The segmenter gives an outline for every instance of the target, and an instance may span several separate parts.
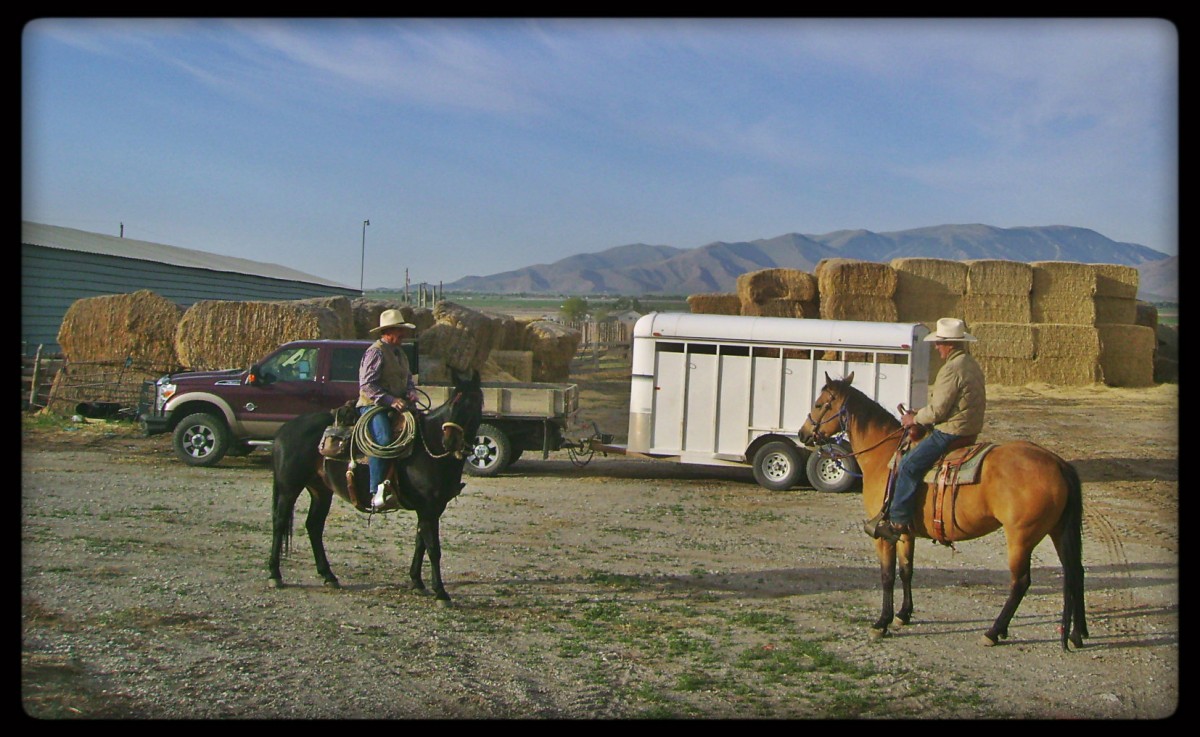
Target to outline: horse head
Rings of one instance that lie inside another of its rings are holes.
[[[831,379],[828,373],[825,374],[826,382],[798,433],[799,439],[806,444],[815,443],[820,444],[846,429],[845,404],[848,391],[854,377],[853,371],[848,376],[840,380]]]
[[[465,460],[467,444],[475,437],[482,418],[483,406],[483,397],[478,370],[465,375],[455,371],[451,373],[456,385],[447,406],[447,411],[441,426],[443,448],[452,453],[457,460]]]

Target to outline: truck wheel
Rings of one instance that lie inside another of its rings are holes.
[[[848,491],[856,486],[860,476],[860,470],[856,460],[851,456],[845,454],[851,452],[843,446],[831,446],[841,457],[837,459],[830,457],[829,453],[815,452],[811,453],[807,462],[806,471],[809,480],[816,490],[838,493]]]
[[[507,467],[512,461],[511,442],[505,433],[495,426],[485,423],[479,426],[474,442],[472,453],[466,460],[466,469],[471,475],[485,477],[495,476]]]
[[[195,413],[184,418],[176,427],[173,434],[173,445],[177,456],[186,464],[194,466],[208,467],[216,465],[227,453],[231,444],[229,432],[223,421],[207,413]]]
[[[789,441],[771,441],[762,446],[755,454],[753,460],[753,474],[757,483],[767,489],[781,491],[789,489],[799,483],[801,477],[803,462],[799,449]]]

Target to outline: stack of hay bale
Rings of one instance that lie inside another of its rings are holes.
[[[176,351],[183,365],[193,370],[244,368],[284,343],[292,340],[354,338],[347,332],[354,321],[349,301],[344,296],[329,299],[282,301],[239,301],[203,300],[195,303],[185,311],[179,322],[175,340]]]
[[[440,301],[433,308],[433,324],[419,332],[420,372],[423,383],[449,381],[451,370],[461,372],[482,371],[493,346],[494,320],[481,312],[447,301]]]
[[[815,318],[820,316],[819,287],[814,276],[801,270],[784,268],[769,268],[741,274],[737,279],[737,294],[740,314],[747,316],[770,316],[774,317]]]
[[[1021,385],[1037,379],[1035,337],[1031,323],[1030,295],[1033,279],[1032,269],[1028,263],[996,259],[978,259],[962,262],[966,270],[966,281],[958,312],[942,315],[961,317],[967,324],[967,330],[979,340],[969,344],[968,350],[978,361],[989,383]],[[930,351],[931,378],[942,363],[937,351]],[[929,324],[932,332],[936,325]]]
[[[183,312],[182,308],[148,289],[128,294],[105,295],[76,300],[68,309],[61,324],[57,339],[66,360],[64,368],[53,379],[48,401],[48,411],[65,415],[74,414],[81,403],[112,403],[124,408],[136,406],[142,383],[178,369],[181,363],[175,348],[176,331]]]
[[[690,313],[695,314],[741,315],[741,300],[738,293],[703,293],[690,295],[687,298]]]
[[[1043,261],[1032,263],[1034,282],[1031,297],[1032,316],[1038,347],[1037,362],[1050,358],[1050,352],[1057,351],[1062,362],[1052,372],[1041,369],[1042,380],[1052,383],[1083,383],[1069,379],[1090,375],[1111,386],[1147,386],[1153,383],[1155,332],[1152,328],[1136,324],[1138,273],[1134,267],[1109,264],[1085,264],[1070,262]],[[1055,344],[1062,339],[1077,345],[1059,349]],[[1087,346],[1086,352],[1080,352],[1078,346]]]
[[[819,314],[822,319],[885,322],[896,322],[898,318],[894,297],[897,285],[897,272],[888,264],[841,258],[831,258],[820,261],[814,269],[819,289]]]
[[[555,382],[568,380],[570,372],[570,364],[582,339],[582,333],[578,330],[547,320],[535,320],[526,324],[522,340],[524,350],[531,351],[533,364],[532,371],[533,381],[542,382]]]

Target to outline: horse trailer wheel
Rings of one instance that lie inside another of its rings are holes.
[[[472,452],[466,459],[466,468],[469,474],[482,477],[495,476],[505,469],[513,460],[510,440],[504,432],[495,426],[485,423],[480,425],[474,440]]]
[[[226,455],[231,444],[229,432],[223,421],[207,413],[196,413],[186,417],[177,425],[173,434],[173,443],[176,454],[185,464],[204,467],[214,466]]]
[[[753,460],[753,474],[757,483],[767,489],[779,491],[787,490],[798,484],[801,476],[803,463],[800,451],[794,444],[788,441],[771,441],[762,446],[755,454]]]
[[[807,477],[815,489],[822,491],[839,493],[848,491],[854,488],[859,479],[858,475],[860,471],[858,465],[852,456],[844,455],[838,460],[820,452],[812,452],[809,457],[806,469]],[[845,448],[834,446],[842,453],[849,453]]]

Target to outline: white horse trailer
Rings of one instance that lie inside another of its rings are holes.
[[[651,313],[640,318],[634,326],[628,443],[619,453],[695,464],[751,466],[757,482],[766,488],[783,490],[798,485],[806,474],[815,489],[845,491],[856,484],[857,465],[849,458],[839,461],[800,444],[797,434],[828,375],[836,379],[854,373],[854,385],[885,407],[925,405],[928,389],[929,349],[923,340],[929,331],[922,324],[671,313]]]

